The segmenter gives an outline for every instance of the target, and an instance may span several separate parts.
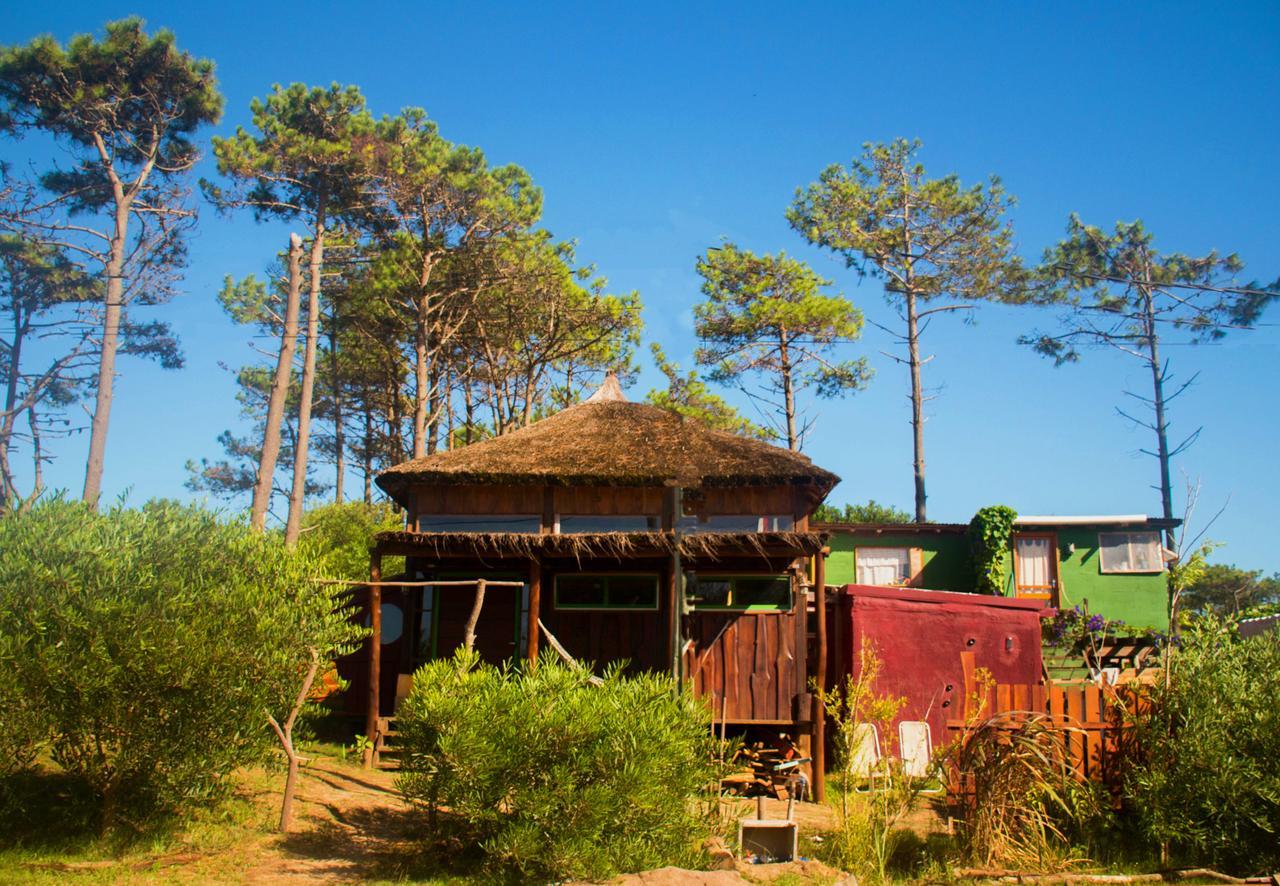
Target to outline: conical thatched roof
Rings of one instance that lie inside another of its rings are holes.
[[[626,401],[616,383],[607,381],[590,399],[512,433],[396,465],[378,475],[377,485],[399,500],[412,484],[570,485],[680,485],[686,487],[803,485],[815,504],[840,480],[837,476],[814,465],[806,456],[763,442],[712,429],[701,423],[658,407]]]

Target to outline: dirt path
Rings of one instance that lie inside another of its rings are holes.
[[[416,855],[413,834],[419,823],[416,815],[393,788],[393,774],[378,770],[365,770],[320,757],[304,769],[298,793],[298,820],[293,834],[268,838],[258,861],[245,873],[244,882],[258,884],[302,882],[349,882],[366,879],[396,879],[405,873],[406,860]]]

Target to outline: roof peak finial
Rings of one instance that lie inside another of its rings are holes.
[[[600,387],[584,402],[589,403],[614,402],[628,402],[615,372],[611,371],[607,374]]]

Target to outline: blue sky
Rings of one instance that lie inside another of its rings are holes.
[[[413,104],[426,108],[448,138],[483,147],[493,161],[525,165],[546,193],[544,226],[568,239],[619,289],[641,291],[648,336],[687,366],[694,347],[690,307],[699,297],[694,257],[724,236],[757,251],[784,250],[808,260],[878,322],[892,319],[878,282],[860,281],[788,229],[783,214],[795,191],[831,162],[847,162],[864,142],[919,136],[928,171],[975,181],[997,173],[1020,202],[1014,216],[1020,250],[1030,259],[1061,235],[1070,211],[1099,226],[1141,217],[1167,250],[1240,252],[1248,279],[1280,277],[1280,185],[1275,158],[1280,131],[1280,9],[1274,2],[1227,4],[794,4],[409,4],[127,3],[62,1],[10,5],[0,20],[0,43],[23,42],[44,31],[63,39],[133,12],[175,31],[183,48],[215,60],[228,107],[219,133],[248,122],[248,102],[275,82],[356,83],[379,115]],[[1052,319],[1029,310],[983,308],[973,326],[941,319],[929,332],[926,383],[943,388],[929,405],[926,432],[930,518],[962,521],[988,503],[1009,503],[1023,513],[1156,513],[1156,463],[1136,451],[1150,441],[1114,413],[1125,384],[1142,390],[1142,370],[1111,354],[1093,353],[1079,366],[1058,369],[1014,343],[1018,334]],[[249,335],[222,316],[214,297],[223,276],[260,272],[286,231],[204,210],[182,296],[162,310],[182,334],[188,368],[171,373],[128,359],[122,363],[107,455],[106,495],[181,496],[187,458],[217,455],[216,434],[239,423],[229,366],[250,360]],[[1280,433],[1280,309],[1259,329],[1208,347],[1171,347],[1176,375],[1202,374],[1175,408],[1174,433],[1206,426],[1200,441],[1175,467],[1203,483],[1202,520],[1230,501],[1210,536],[1228,542],[1217,558],[1251,568],[1280,569],[1274,538],[1280,477],[1271,449]],[[911,451],[906,372],[881,355],[889,337],[871,327],[850,353],[867,355],[879,373],[866,393],[811,408],[819,421],[806,452],[845,479],[832,498],[911,504]],[[86,434],[61,444],[48,481],[79,491],[87,442]],[[632,396],[657,382],[648,366]]]

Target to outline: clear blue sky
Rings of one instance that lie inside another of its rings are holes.
[[[44,31],[63,39],[133,12],[176,32],[181,46],[216,61],[228,107],[220,133],[248,122],[248,103],[275,82],[356,83],[378,114],[424,106],[449,138],[483,147],[495,162],[520,162],[546,191],[545,226],[572,239],[618,290],[640,290],[648,335],[688,366],[694,345],[690,306],[699,296],[693,258],[724,236],[759,252],[783,249],[809,260],[877,321],[891,319],[877,282],[860,282],[790,231],[782,215],[794,192],[831,162],[847,162],[864,141],[919,136],[930,173],[956,172],[967,182],[998,173],[1020,201],[1014,218],[1021,251],[1031,259],[1062,233],[1070,211],[1100,226],[1141,216],[1166,250],[1240,252],[1250,278],[1280,277],[1278,146],[1280,142],[1280,7],[1274,2],[1220,4],[803,4],[691,4],[191,3],[10,3],[0,21],[0,43],[23,42]],[[931,519],[964,521],[981,505],[1003,501],[1026,513],[1157,512],[1156,463],[1136,452],[1150,441],[1114,414],[1123,385],[1143,386],[1140,368],[1101,352],[1060,370],[1015,344],[1017,334],[1049,319],[1023,310],[983,309],[975,326],[942,320],[929,332],[927,382],[943,389],[929,407],[926,443]],[[222,316],[213,297],[223,276],[255,273],[283,242],[283,230],[203,212],[182,297],[162,310],[183,336],[188,368],[168,373],[137,361],[123,361],[107,454],[106,495],[183,496],[184,460],[217,454],[216,434],[239,423],[229,366],[249,360],[248,334]],[[1229,542],[1218,558],[1251,568],[1280,569],[1274,536],[1280,480],[1273,449],[1280,434],[1280,310],[1263,327],[1211,347],[1171,349],[1177,375],[1201,371],[1199,385],[1176,404],[1174,432],[1205,424],[1203,438],[1176,466],[1204,483],[1201,519],[1231,501],[1210,536]],[[888,337],[870,327],[861,346],[879,372],[870,390],[844,401],[821,403],[809,455],[845,479],[832,498],[911,505],[911,448],[905,371],[882,356]],[[79,491],[87,442],[87,434],[61,445],[49,481]],[[657,381],[648,367],[633,397]]]

